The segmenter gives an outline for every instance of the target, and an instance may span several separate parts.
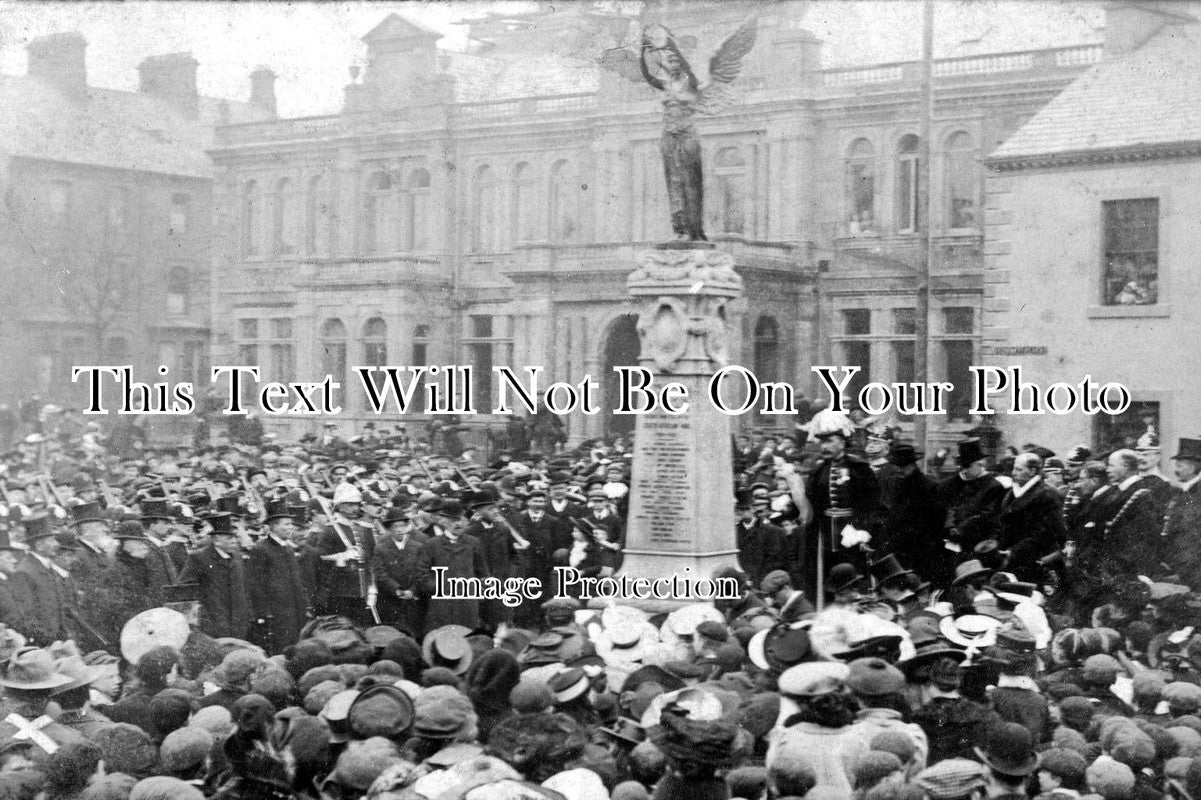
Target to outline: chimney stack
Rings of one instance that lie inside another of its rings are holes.
[[[269,68],[265,66],[259,66],[250,74],[251,86],[250,103],[258,106],[270,112],[273,116],[277,116],[277,105],[275,91],[276,74]]]
[[[183,52],[146,57],[139,65],[140,92],[161,98],[175,105],[190,115],[196,115],[199,105],[199,96],[197,86],[197,69],[198,63],[191,53]]]
[[[87,76],[85,54],[87,43],[80,32],[64,32],[37,37],[30,42],[27,48],[28,62],[27,76],[50,82],[66,94],[78,97],[87,96]]]
[[[1164,0],[1116,0],[1105,5],[1105,36],[1104,51],[1106,57],[1120,56],[1135,51],[1157,34],[1167,25],[1195,22],[1197,17],[1189,11],[1189,3],[1168,2]]]

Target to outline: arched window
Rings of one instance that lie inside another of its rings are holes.
[[[853,235],[876,232],[875,194],[876,190],[875,179],[875,152],[871,142],[863,137],[853,142],[847,152],[846,169],[848,208],[848,234]]]
[[[722,233],[741,234],[745,233],[745,209],[747,193],[746,180],[746,161],[741,151],[733,146],[718,151],[714,160],[715,191],[716,189],[714,222],[717,230]]]
[[[496,196],[497,186],[492,169],[487,164],[479,167],[475,174],[472,201],[471,252],[493,252],[496,248]]]
[[[511,234],[513,243],[530,242],[536,239],[535,227],[536,221],[536,197],[537,189],[534,171],[530,164],[523,162],[514,168],[512,187],[512,203],[510,217],[512,228]]]
[[[919,158],[920,140],[916,135],[907,134],[900,141],[898,149],[897,180],[897,231],[903,233],[915,233],[918,229]]]
[[[167,309],[169,314],[180,315],[187,314],[188,310],[189,288],[189,274],[186,268],[177,266],[169,270],[167,277],[166,289],[167,295]]]
[[[322,176],[315,176],[309,179],[306,203],[306,250],[311,255],[327,255],[329,246],[330,222],[330,203],[325,182]]]
[[[243,190],[242,229],[243,239],[243,251],[246,256],[255,256],[259,254],[260,250],[261,220],[261,198],[257,181],[251,180],[246,183]]]
[[[430,326],[423,324],[415,326],[412,341],[412,355],[410,366],[416,367],[428,365],[428,348],[430,336]]]
[[[387,364],[387,326],[385,321],[378,317],[373,317],[364,324],[362,334],[363,366],[381,367]],[[382,372],[372,373],[372,377],[377,389],[381,390],[385,382],[385,378]]]
[[[363,213],[364,231],[363,249],[366,253],[375,254],[388,252],[391,248],[388,233],[390,227],[388,223],[388,208],[390,204],[393,186],[389,175],[382,170],[375,173],[369,178],[366,188]]]
[[[291,254],[295,252],[296,246],[296,233],[297,221],[295,212],[296,206],[293,185],[291,179],[283,178],[276,185],[274,200],[273,231],[273,246],[275,254]]]
[[[973,229],[977,227],[976,203],[978,182],[975,150],[970,136],[966,132],[957,131],[948,138],[946,145],[944,177],[948,227],[952,229]]]
[[[429,172],[423,168],[418,168],[411,171],[407,177],[401,199],[401,250],[408,252],[423,252],[428,250],[428,210],[430,179]]]
[[[332,318],[326,320],[321,327],[320,332],[322,351],[322,369],[324,374],[332,376],[333,381],[345,387],[346,385],[347,351],[347,334],[345,326],[340,319]]]
[[[779,365],[779,329],[776,320],[769,316],[763,316],[757,321],[754,333],[754,346],[753,359],[755,376],[761,381],[774,381],[778,379]]]
[[[570,242],[576,240],[579,226],[578,191],[579,187],[575,172],[569,162],[560,159],[552,169],[550,187],[550,240],[556,242]]]
[[[190,196],[184,193],[174,193],[172,199],[169,220],[169,232],[173,235],[181,235],[189,232],[191,217],[191,201]]]

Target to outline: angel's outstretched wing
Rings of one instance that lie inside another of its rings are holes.
[[[709,66],[709,80],[701,90],[700,105],[701,110],[707,113],[717,113],[726,106],[731,98],[726,90],[729,84],[735,80],[740,73],[742,60],[750,51],[756,42],[758,27],[758,18],[752,14],[731,34],[726,38],[711,58]]]
[[[643,82],[639,66],[639,55],[627,48],[618,47],[605,50],[600,59],[601,68],[615,72],[633,82],[638,83]]]

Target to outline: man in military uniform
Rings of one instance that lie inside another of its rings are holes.
[[[311,545],[319,560],[317,570],[318,589],[316,608],[320,614],[344,616],[361,625],[372,625],[373,621],[368,603],[374,603],[376,589],[370,577],[374,546],[374,535],[372,530],[361,522],[363,514],[363,495],[354,484],[342,483],[335,488],[333,500],[333,516],[329,524],[320,529]]]

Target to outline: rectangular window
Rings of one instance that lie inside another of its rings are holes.
[[[493,318],[489,315],[473,315],[471,318],[473,338],[490,338],[493,334]]]
[[[955,388],[947,397],[947,413],[949,421],[966,421],[969,417],[968,411],[971,403],[971,375],[968,368],[974,363],[974,342],[965,340],[949,340],[942,343],[946,368],[946,381],[952,383]]]
[[[1106,453],[1119,449],[1138,449],[1141,444],[1158,445],[1161,420],[1159,403],[1152,401],[1136,401],[1131,403],[1127,411],[1120,415],[1098,414],[1093,417],[1093,452]]]
[[[844,333],[847,335],[869,335],[871,332],[871,313],[870,309],[847,309],[842,311],[844,322]]]
[[[239,322],[239,337],[243,339],[258,339],[258,321],[255,319],[241,319]]]
[[[893,333],[900,335],[914,335],[916,331],[916,326],[915,309],[909,308],[898,308],[892,310]]]
[[[493,404],[492,396],[493,384],[493,345],[485,343],[470,344],[470,353],[473,370],[473,399],[478,407],[491,408]]]
[[[259,350],[257,344],[242,344],[237,347],[238,358],[237,366],[259,366]],[[254,381],[244,377],[241,384],[242,388],[242,404],[249,405],[256,401],[256,386]]]
[[[187,194],[177,193],[172,196],[172,201],[169,220],[169,232],[173,235],[180,235],[185,233],[189,230],[190,208],[190,198]]]
[[[286,382],[294,379],[295,365],[294,345],[281,343],[270,344],[271,365],[269,379],[276,381]]]
[[[898,222],[898,233],[913,233],[917,231],[918,201],[918,184],[919,180],[918,159],[916,155],[902,157],[898,164],[899,171],[897,184],[898,194],[897,202]]]
[[[1157,198],[1103,201],[1103,303],[1107,305],[1149,305],[1158,303],[1158,270],[1159,244],[1158,240],[1159,202]]]
[[[276,318],[271,321],[272,329],[272,338],[277,339],[291,339],[293,335],[293,321],[289,318]]]
[[[847,385],[844,399],[853,407],[856,405],[858,396],[862,388],[871,381],[871,343],[866,341],[847,341],[842,343],[843,355],[842,366],[860,366],[860,371],[856,373]]]
[[[892,346],[894,365],[894,381],[901,383],[911,383],[916,381],[914,360],[916,347],[915,341],[893,341]]]
[[[412,346],[412,356],[410,365],[415,367],[420,366],[428,366],[428,345],[423,342],[415,342]]]
[[[943,309],[944,332],[948,334],[971,334],[975,332],[974,321],[974,309],[970,307],[948,307]]]

